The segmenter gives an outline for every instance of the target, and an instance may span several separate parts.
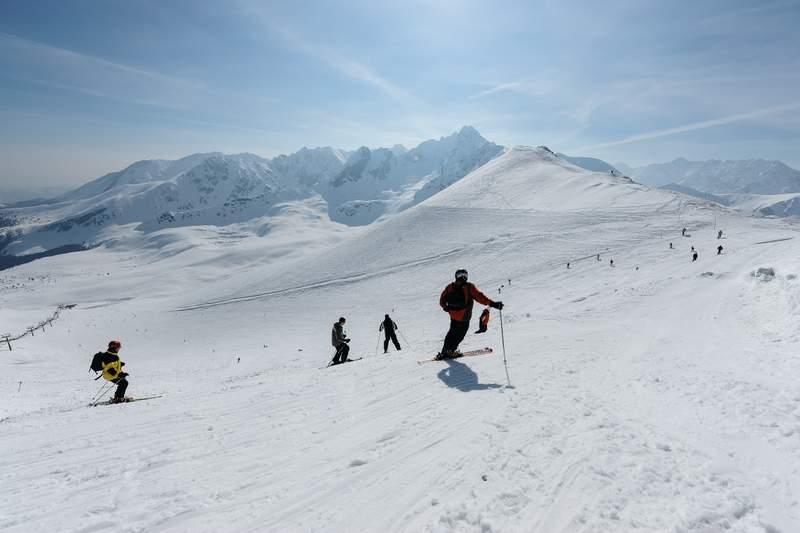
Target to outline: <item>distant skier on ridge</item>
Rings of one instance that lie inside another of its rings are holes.
[[[450,327],[445,338],[442,350],[435,359],[445,359],[458,357],[457,348],[468,332],[474,301],[501,310],[504,304],[500,301],[493,301],[476,288],[474,284],[468,282],[468,272],[464,269],[458,269],[455,274],[455,281],[447,285],[441,294],[439,303],[443,310],[450,315]]]
[[[387,313],[383,321],[379,327],[379,331],[383,331],[385,336],[384,345],[384,353],[387,353],[390,340],[391,340],[397,350],[402,350],[394,330],[399,329],[396,323],[392,320]]]

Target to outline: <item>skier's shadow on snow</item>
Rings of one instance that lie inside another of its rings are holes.
[[[437,377],[449,387],[465,392],[494,389],[503,387],[502,385],[494,384],[479,383],[477,374],[470,368],[466,365],[454,359],[446,359],[445,361],[449,366],[438,373]]]

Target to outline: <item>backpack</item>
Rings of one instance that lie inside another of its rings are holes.
[[[457,310],[461,310],[470,307],[471,301],[470,289],[469,284],[465,284],[463,287],[459,287],[454,283],[450,285],[449,290],[445,297],[445,301],[450,309]]]
[[[103,370],[103,364],[102,360],[104,353],[102,352],[97,352],[93,357],[92,361],[90,365],[90,369],[96,372],[99,372]]]

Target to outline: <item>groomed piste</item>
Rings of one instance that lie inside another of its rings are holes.
[[[0,353],[0,530],[11,532],[425,531],[646,532],[792,532],[800,530],[800,279],[800,239],[792,222],[749,218],[673,192],[646,188],[623,178],[581,170],[542,148],[518,147],[504,153],[430,199],[374,225],[347,229],[325,218],[313,200],[291,203],[275,218],[223,227],[181,227],[118,240],[96,249],[36,261],[4,272],[0,289],[0,329],[17,330],[61,304],[77,304],[51,328]],[[462,349],[493,347],[493,355],[417,365],[438,351],[449,321],[438,305],[439,294],[458,268],[469,269],[470,280],[488,295],[502,300],[507,368],[503,364],[498,315],[493,313],[488,332],[475,337],[478,311]],[[87,369],[93,354],[113,338],[120,339],[132,397],[164,396],[147,401],[87,408],[99,385]],[[354,363],[319,369],[331,359],[330,326],[344,315]],[[402,350],[383,354],[378,327],[387,312],[398,323]]]

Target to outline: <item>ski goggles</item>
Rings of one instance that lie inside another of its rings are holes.
[[[455,272],[455,279],[460,280],[465,280],[465,282],[468,278],[468,273],[467,271],[462,269]]]

